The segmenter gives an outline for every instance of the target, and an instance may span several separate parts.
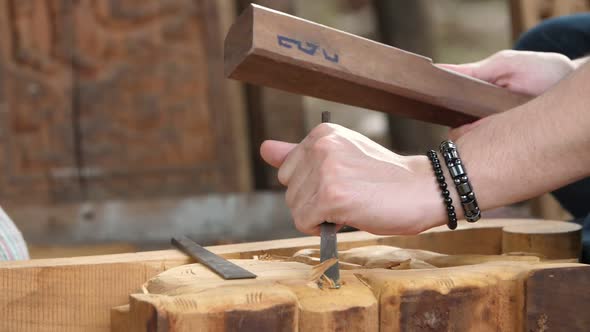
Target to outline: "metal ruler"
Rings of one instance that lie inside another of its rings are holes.
[[[179,238],[172,238],[171,243],[174,246],[210,269],[226,280],[239,279],[256,278],[256,275],[233,263],[215,254],[199,245],[187,237],[184,236]]]

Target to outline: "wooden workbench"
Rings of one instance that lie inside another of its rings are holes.
[[[294,311],[284,313],[295,321],[286,330],[307,330],[305,323],[318,324],[327,329],[335,328],[333,309],[343,305],[360,317],[369,330],[380,326],[398,330],[418,326],[418,321],[406,320],[420,313],[430,315],[427,309],[438,308],[443,311],[433,311],[449,329],[460,328],[455,324],[461,323],[490,330],[500,321],[507,330],[536,330],[538,325],[575,327],[590,326],[590,318],[582,312],[590,302],[586,290],[590,285],[590,268],[574,262],[580,250],[580,227],[576,224],[535,220],[498,220],[481,220],[473,225],[461,224],[456,232],[441,226],[415,236],[377,236],[362,232],[339,234],[339,251],[345,251],[374,245],[426,250],[449,255],[498,255],[517,252],[533,259],[542,257],[542,263],[524,261],[494,262],[476,265],[441,267],[440,263],[429,261],[435,268],[405,271],[392,270],[396,265],[368,269],[367,260],[354,270],[343,270],[343,280],[363,294],[346,303],[337,299],[349,289],[347,285],[339,292],[320,299],[334,299],[334,304],[323,307],[325,312],[319,321],[310,318],[302,301],[309,296],[310,306],[316,301],[317,290],[301,291],[314,286],[307,278],[313,267],[298,261],[263,261],[262,257],[288,257],[303,249],[318,248],[319,238],[310,237],[209,247],[211,251],[230,259],[241,259],[237,262],[257,271],[260,277],[246,288],[224,283],[197,265],[181,267],[188,274],[197,273],[191,284],[236,288],[248,297],[243,289],[260,289],[261,298],[287,299]],[[170,288],[155,287],[155,280],[164,280],[180,271],[171,269],[191,262],[186,256],[174,250],[63,259],[49,259],[0,263],[0,331],[109,331],[111,327],[111,311],[113,307],[113,322],[125,325],[138,320],[129,320],[124,305],[143,300],[142,284],[150,296],[169,292]],[[193,298],[207,309],[213,304],[205,299],[225,299],[208,286],[207,297]],[[173,316],[156,316],[159,328],[170,322],[164,318]],[[216,313],[224,318],[233,308],[226,305],[225,309]],[[461,313],[463,320],[455,323],[456,317],[445,313]],[[290,267],[288,274],[275,273],[284,266]],[[366,302],[362,307],[354,303],[364,298]],[[251,303],[275,303],[256,300],[251,297]],[[149,308],[159,308],[148,302],[141,302]],[[204,315],[202,319],[210,319],[215,315]],[[257,320],[263,326],[269,322]]]

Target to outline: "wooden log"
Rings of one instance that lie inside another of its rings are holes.
[[[138,291],[139,286],[147,280],[168,269],[190,262],[189,258],[176,250],[159,251],[99,256],[8,262],[0,262],[0,318],[0,331],[107,331],[110,327],[110,308],[128,303],[128,295]],[[528,225],[532,231],[539,225],[553,224],[566,226],[569,232],[569,224],[539,220],[483,220],[475,224],[461,223],[455,232],[441,226],[415,236],[377,236],[362,232],[343,233],[339,235],[339,251],[369,245],[390,245],[398,247],[429,250],[447,254],[472,254],[497,255],[502,253],[503,228],[512,225]],[[227,258],[238,259],[248,259],[267,254],[281,256],[290,256],[302,249],[319,247],[319,240],[316,236],[299,238],[208,247],[212,251]],[[562,232],[558,227],[554,227],[554,232]],[[570,258],[577,258],[578,250]]]
[[[260,85],[268,86],[296,93],[400,115],[420,120],[454,126],[512,108],[528,101],[529,97],[513,93],[484,82],[442,69],[433,65],[430,59],[346,33],[256,5],[251,5],[241,15],[228,32],[225,42],[225,72],[228,77]]]
[[[578,225],[574,223],[569,223],[565,224],[553,225],[548,224],[544,225],[540,225],[533,230],[529,228],[518,225],[509,226],[503,229],[502,248],[503,252],[513,252],[515,251],[544,253],[545,257],[549,259],[561,259],[571,257],[572,253],[580,252],[581,248],[581,233],[578,232]],[[552,227],[557,226],[561,229],[557,234]]]
[[[525,306],[525,318],[524,331],[586,331],[590,325],[590,315],[584,314],[577,309],[587,307],[590,303],[590,295],[588,291],[590,287],[590,279],[586,269],[578,267],[570,267],[566,268],[555,268],[532,271],[526,280],[525,287],[526,297]]]
[[[524,307],[527,294],[535,293],[549,303],[553,301],[568,302],[568,297],[563,294],[556,298],[545,298],[541,287],[532,287],[526,283],[535,272],[548,268],[552,271],[571,268],[581,275],[589,276],[590,268],[584,265],[558,265],[552,264],[530,265],[519,263],[493,263],[434,270],[399,271],[373,270],[362,274],[363,278],[380,297],[380,329],[388,331],[418,331],[431,330],[454,331],[542,331],[542,329],[525,329],[524,317],[530,317],[530,307]],[[571,326],[588,321],[581,310],[572,309],[574,314],[561,314],[556,311],[550,313],[553,326],[558,327],[568,323],[567,319],[574,319]],[[567,277],[573,288],[580,292],[584,292],[585,282],[575,283],[576,277]],[[536,310],[542,312],[552,305],[541,304]],[[587,305],[590,301],[583,297],[579,302]]]
[[[372,291],[351,273],[341,280],[347,286],[337,290],[328,291],[318,288],[316,283],[308,279],[311,269],[308,265],[290,262],[278,262],[247,260],[236,260],[237,263],[258,275],[257,281],[250,283],[243,280],[227,284],[222,282],[209,271],[199,264],[185,265],[161,274],[144,285],[144,294],[134,294],[131,298],[129,312],[132,331],[146,331],[145,326],[158,329],[165,326],[171,331],[193,331],[198,329],[202,331],[332,331],[336,330],[369,331],[378,331],[377,318],[377,301]],[[113,324],[112,331],[124,331]],[[136,312],[149,313],[137,317]],[[152,313],[157,313],[155,320]]]
[[[524,285],[530,273],[548,268],[557,271],[561,269],[574,269],[589,276],[590,267],[579,264],[546,263],[498,261],[491,263],[484,259],[474,265],[440,269],[393,271],[381,268],[350,271],[342,271],[342,287],[338,290],[322,289],[309,277],[313,275],[311,266],[299,263],[252,260],[233,260],[239,265],[257,274],[256,280],[225,281],[198,263],[177,267],[162,273],[144,284],[142,294],[131,294],[129,310],[116,315],[128,315],[128,319],[113,320],[112,331],[146,331],[164,329],[178,332],[199,329],[203,331],[269,330],[277,331],[375,331],[379,330],[396,331],[446,330],[469,331],[520,331],[526,316],[523,311],[526,296]],[[552,312],[552,324],[561,324],[563,319],[571,316]],[[370,247],[366,247],[364,254],[375,256]],[[387,259],[388,253],[381,250],[381,259]],[[573,280],[566,275],[561,274],[564,279]],[[363,254],[356,252],[357,258]],[[584,305],[590,301],[583,299]]]

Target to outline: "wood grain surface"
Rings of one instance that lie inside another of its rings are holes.
[[[130,293],[136,293],[145,281],[170,268],[189,263],[191,259],[176,250],[166,250],[126,254],[10,262],[0,262],[0,318],[0,330],[17,331],[108,331],[110,327],[110,308],[128,303]],[[457,231],[451,231],[444,227],[435,228],[416,236],[377,236],[362,232],[343,233],[339,235],[339,251],[371,245],[383,245],[428,250],[446,254],[493,255],[502,254],[502,241],[506,228],[519,225],[527,225],[533,234],[536,227],[553,228],[550,234],[571,233],[570,224],[540,220],[497,219],[481,221],[475,224],[460,223]],[[212,251],[229,259],[251,259],[255,256],[271,255],[278,256],[292,256],[301,249],[318,249],[320,240],[316,237],[298,238],[207,247]],[[579,249],[563,253],[563,257],[575,260],[579,254]],[[514,247],[514,251],[521,252],[527,249]],[[543,251],[537,255],[544,256]]]
[[[526,299],[525,306],[525,324],[524,331],[586,331],[590,326],[590,315],[584,314],[584,309],[590,302],[590,295],[588,291],[590,287],[590,280],[586,266],[581,267],[555,268],[544,270],[531,271],[525,284]]]
[[[319,288],[314,278],[313,267],[270,257],[259,260],[234,260],[233,262],[257,274],[257,279],[226,282],[199,264],[184,265],[161,273],[143,284],[141,293],[131,295],[128,308],[116,307],[113,314],[117,317],[111,325],[113,331],[146,331],[164,329],[171,331],[192,331],[196,329],[221,331],[256,330],[291,331],[425,331],[429,330],[456,331],[522,331],[528,317],[535,313],[523,311],[524,303],[530,303],[526,296],[532,292],[536,297],[534,304],[553,301],[544,297],[541,285],[535,284],[546,269],[558,272],[564,285],[578,279],[578,275],[567,275],[571,270],[587,276],[590,272],[590,267],[579,264],[553,263],[539,263],[538,257],[512,256],[482,256],[465,259],[455,259],[443,269],[418,264],[421,260],[433,262],[433,258],[453,257],[426,251],[401,249],[388,246],[365,246],[344,251],[340,258],[341,263],[357,263],[357,270],[342,270],[342,287],[337,290]],[[552,326],[568,325],[579,328],[586,318],[575,318],[573,314],[562,315],[554,311],[549,313]],[[577,282],[572,288],[579,289],[587,283]],[[588,303],[588,299],[581,297],[579,303]],[[565,300],[565,293],[559,297]]]

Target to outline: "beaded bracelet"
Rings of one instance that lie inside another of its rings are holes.
[[[465,218],[469,222],[475,222],[480,219],[481,213],[474,192],[467,176],[466,170],[460,158],[456,145],[451,141],[443,141],[440,146],[440,153],[442,154],[452,179],[459,195]]]
[[[442,197],[447,210],[448,220],[447,226],[453,231],[457,226],[457,219],[454,207],[452,203],[452,198],[450,197],[450,193],[447,188],[447,184],[437,155],[434,150],[427,151],[427,155],[432,165],[436,179],[441,190]]]

